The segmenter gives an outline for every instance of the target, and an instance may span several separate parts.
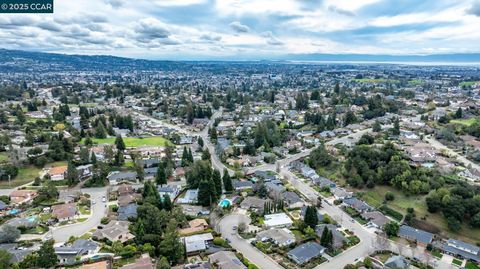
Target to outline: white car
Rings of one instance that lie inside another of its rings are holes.
[[[106,198],[104,196],[102,199],[102,202],[106,203],[104,202],[106,202]]]
[[[92,200],[92,204],[96,204],[96,201],[94,200]]]

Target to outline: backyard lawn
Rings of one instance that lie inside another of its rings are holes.
[[[0,189],[6,189],[15,187],[23,185],[33,181],[36,177],[38,177],[40,172],[42,170],[34,166],[27,166],[29,167],[24,167],[19,169],[18,175],[13,179],[11,180],[11,184],[10,186],[8,180],[4,181],[0,181]]]
[[[7,152],[0,152],[0,162],[5,162],[9,160],[9,157]]]
[[[480,269],[480,267],[477,265],[471,262],[467,262],[465,266],[466,269]]]
[[[161,136],[151,136],[153,137],[137,138],[131,137],[127,137],[123,138],[124,144],[125,142],[126,147],[131,147],[152,146],[161,146],[172,145],[172,143],[167,139]],[[115,144],[115,139],[117,138],[114,137],[110,138],[100,139],[96,138],[92,138],[93,143],[104,144]],[[84,139],[82,139],[82,143],[84,143]]]

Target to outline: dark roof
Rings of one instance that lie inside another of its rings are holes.
[[[119,207],[117,212],[118,214],[118,220],[122,220],[123,221],[128,220],[129,217],[137,217],[137,211],[138,205],[135,203],[134,203],[127,204],[129,205]]]
[[[403,237],[404,237],[411,240],[414,240],[421,243],[428,244],[432,242],[434,235],[428,232],[411,227],[406,225],[402,225],[399,230],[398,236]]]
[[[297,264],[302,265],[308,262],[312,259],[321,255],[322,255],[325,250],[325,248],[319,244],[315,242],[308,242],[297,247],[288,252],[288,257],[297,263]]]
[[[372,207],[363,201],[360,200],[354,197],[350,198],[348,198],[343,200],[343,204],[344,203],[350,206],[356,210],[359,211],[368,211],[373,209],[373,207]]]
[[[283,193],[283,196],[287,203],[289,204],[293,204],[298,202],[302,202],[302,200],[298,194],[294,192],[288,191],[287,191]]]
[[[72,245],[73,248],[81,248],[85,250],[92,251],[96,249],[97,249],[98,245],[97,243],[91,240],[81,239],[77,239],[79,240],[74,241]]]
[[[476,246],[466,243],[465,242],[452,239],[450,239],[440,247],[446,252],[463,257],[463,258],[476,261],[480,261],[480,258],[479,254],[480,248]]]
[[[251,188],[253,187],[253,183],[250,181],[235,181],[233,184],[235,189],[240,188]]]
[[[136,179],[137,175],[137,173],[135,172],[118,172],[116,173],[111,173],[108,177],[109,180],[129,180]]]

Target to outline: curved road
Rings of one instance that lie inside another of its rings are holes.
[[[234,226],[238,226],[241,223],[249,224],[251,220],[246,216],[242,214],[231,214],[226,216],[220,221],[219,226],[222,237],[230,241],[230,245],[239,252],[245,257],[260,268],[269,269],[283,269],[283,267],[281,266],[268,256],[263,253],[254,247],[246,240],[240,237],[236,229],[234,229]]]
[[[43,239],[50,239],[52,236],[56,243],[68,241],[70,236],[74,236],[78,237],[88,232],[93,229],[96,229],[101,223],[101,219],[106,215],[107,211],[106,203],[102,202],[102,197],[106,197],[107,191],[107,187],[100,188],[87,188],[81,189],[82,192],[91,195],[91,200],[96,202],[91,205],[91,215],[86,221],[79,223],[57,227],[52,228],[50,232],[46,233]]]

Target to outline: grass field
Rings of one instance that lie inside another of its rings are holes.
[[[480,267],[475,264],[471,262],[467,262],[465,266],[466,269],[480,269]]]
[[[462,82],[458,85],[461,87],[465,86],[466,87],[472,86],[478,83],[480,83],[480,81],[466,81]]]
[[[140,138],[127,137],[123,138],[124,144],[125,142],[126,147],[131,147],[152,146],[161,146],[172,145],[172,142],[165,138],[160,136],[154,136],[150,137]],[[108,138],[102,139],[92,138],[92,142],[99,144],[115,144],[115,139],[117,138],[113,137],[112,138]],[[82,145],[84,142],[84,140],[82,140]]]
[[[476,118],[468,118],[470,119],[453,120],[450,121],[450,123],[459,124],[467,126],[470,126],[479,120]]]
[[[15,187],[23,185],[33,181],[35,177],[39,176],[41,169],[38,168],[34,166],[27,166],[29,167],[20,168],[18,174],[15,178],[11,180],[11,185],[9,185],[8,180],[6,181],[1,181],[0,184],[0,189],[6,189]]]

